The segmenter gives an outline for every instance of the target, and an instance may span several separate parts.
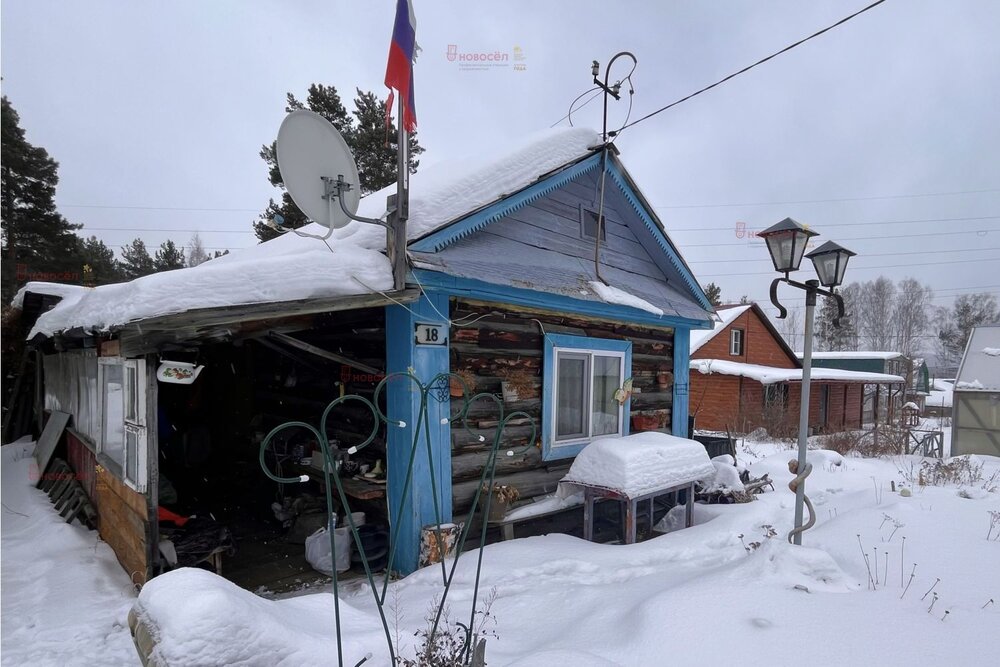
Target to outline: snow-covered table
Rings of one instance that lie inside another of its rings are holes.
[[[567,495],[584,491],[584,539],[593,539],[593,509],[596,499],[612,499],[624,503],[623,531],[625,543],[634,543],[636,538],[636,520],[639,502],[648,501],[651,526],[653,518],[653,498],[686,490],[686,526],[691,526],[693,517],[694,487],[697,480],[715,476],[715,470],[703,445],[695,441],[657,432],[647,432],[619,438],[607,438],[594,441],[580,452],[566,476],[561,480],[559,494]]]

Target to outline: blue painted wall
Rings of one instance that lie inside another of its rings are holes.
[[[421,526],[451,521],[452,489],[450,425],[441,422],[451,415],[447,380],[440,392],[431,390],[426,400],[431,456],[421,428],[409,489],[404,494],[405,478],[420,414],[421,394],[416,384],[405,378],[392,378],[387,385],[387,480],[388,503],[391,521],[398,531],[396,555],[391,567],[404,574],[416,570]],[[449,345],[428,346],[415,344],[415,326],[419,323],[440,324],[448,331],[449,304],[447,295],[432,292],[423,296],[416,302],[406,306],[394,305],[386,307],[386,357],[388,374],[412,370],[421,382],[428,383],[439,373],[447,373],[449,369]],[[436,499],[431,486],[432,475],[437,487]],[[406,427],[397,426],[401,420]]]
[[[685,328],[676,328],[674,334],[674,375],[673,394],[672,431],[673,435],[688,438],[689,401],[689,392],[690,330]]]

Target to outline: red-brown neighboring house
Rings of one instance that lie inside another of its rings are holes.
[[[712,330],[692,331],[690,346],[690,381],[689,408],[697,429],[746,433],[760,427],[777,436],[791,436],[797,432],[801,398],[802,364],[757,304],[720,306],[717,310],[720,320]],[[903,385],[904,379],[898,376],[813,367],[811,380],[809,425],[815,433],[829,433],[861,428],[864,389],[866,384]]]

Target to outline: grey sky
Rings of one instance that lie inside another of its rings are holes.
[[[846,25],[685,104],[627,130],[618,142],[624,160],[702,282],[717,281],[726,299],[765,298],[773,272],[763,247],[736,236],[737,222],[759,230],[789,215],[858,252],[847,280],[915,276],[938,290],[938,305],[971,288],[1000,293],[1000,43],[992,29],[1000,24],[1000,4],[987,0],[891,0]],[[255,242],[249,225],[273,193],[257,150],[276,135],[287,90],[302,96],[310,81],[333,84],[347,97],[356,86],[381,94],[394,2],[50,2],[7,0],[2,6],[2,88],[22,117],[29,140],[46,148],[61,164],[58,201],[65,216],[115,246],[141,235],[152,247],[168,237],[186,245],[195,228],[209,247],[242,248]],[[415,82],[424,165],[498,147],[562,118],[571,99],[590,87],[590,63],[627,48],[636,54],[634,120],[866,5],[858,2],[434,2],[415,0],[419,54]],[[463,70],[445,57],[450,43],[463,52],[523,51],[526,69]],[[792,204],[751,204],[987,190],[972,194]],[[600,124],[600,99],[573,116],[576,124]],[[876,224],[882,221],[985,217],[990,219]],[[612,124],[621,123],[628,103],[611,107]],[[235,210],[138,210],[127,206]]]

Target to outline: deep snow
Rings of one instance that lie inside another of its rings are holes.
[[[815,467],[806,488],[817,509],[817,526],[804,534],[804,547],[787,545],[793,502],[786,463],[795,454],[778,443],[747,442],[738,459],[755,475],[770,473],[776,487],[749,504],[696,506],[696,525],[633,545],[601,545],[558,534],[503,542],[485,548],[482,593],[495,592],[496,637],[488,640],[487,659],[490,665],[607,665],[718,664],[837,665],[869,663],[877,665],[995,664],[1000,643],[1000,604],[1000,541],[986,541],[991,511],[1000,511],[1000,493],[983,490],[992,474],[1000,475],[1000,458],[972,457],[973,464],[982,464],[984,479],[970,485],[913,486],[911,498],[893,493],[889,485],[915,482],[921,461],[915,457],[875,460],[844,457],[822,450],[809,452]],[[59,519],[45,512],[45,495],[27,493],[25,463],[12,465],[4,448],[4,503],[35,518],[28,521],[4,512],[4,664],[135,664],[122,626],[131,598],[120,586],[129,584],[101,544],[88,564],[79,560],[94,549],[92,534],[77,528],[52,532]],[[335,663],[332,596],[317,592],[282,601],[264,600],[204,571],[186,569],[163,575],[146,585],[138,600],[162,630],[160,649],[184,664],[307,665]],[[365,584],[342,595],[345,664],[353,664],[371,650],[369,665],[386,665],[387,655],[370,594]],[[441,589],[441,571],[431,566],[394,584],[388,598],[399,611],[399,638],[404,651],[411,651],[428,608]],[[463,555],[449,600],[452,618],[464,620],[471,600],[475,552]],[[877,550],[878,587],[871,591],[859,539],[870,560]],[[82,641],[55,644],[43,629],[53,623]],[[49,564],[48,574],[22,582],[8,573]],[[920,600],[936,581],[937,600],[928,614],[933,596]],[[901,598],[914,562],[915,578]]]
[[[136,600],[135,589],[108,545],[99,540],[95,531],[89,531],[76,522],[70,526],[54,511],[47,495],[34,487],[38,469],[32,456],[35,444],[21,441],[3,447],[0,490],[2,497],[2,549],[0,555],[2,621],[0,661],[3,665],[138,665],[138,660],[126,622],[126,614]]]

